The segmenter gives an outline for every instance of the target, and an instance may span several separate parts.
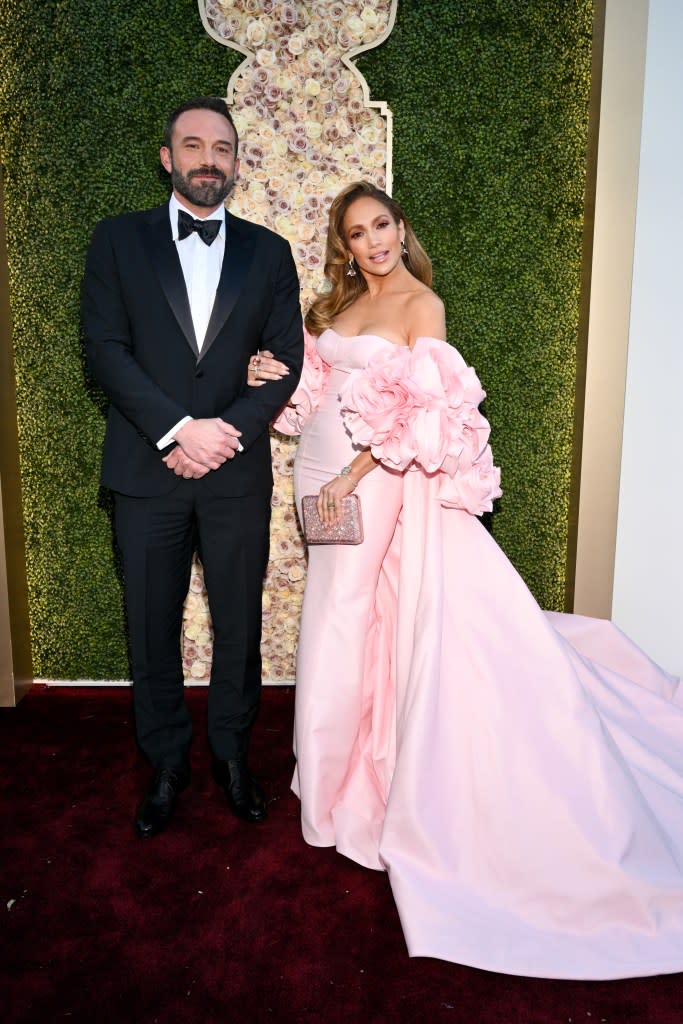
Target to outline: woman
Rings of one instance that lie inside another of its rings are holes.
[[[507,973],[544,977],[611,978],[683,971],[683,709],[678,681],[658,669],[610,623],[541,611],[516,572],[476,517],[501,493],[487,443],[488,425],[475,408],[484,395],[473,373],[446,343],[443,306],[430,289],[430,265],[398,204],[369,183],[347,187],[331,206],[325,273],[332,287],[312,305],[305,322],[317,340],[298,390],[276,425],[290,433],[307,412],[295,465],[296,498],[317,493],[320,518],[336,521],[344,495],[359,494],[366,539],[358,546],[311,547],[297,665],[294,790],[301,796],[303,837],[313,845],[332,845],[362,865],[388,871],[410,952]],[[262,384],[281,371],[265,354],[250,376]]]

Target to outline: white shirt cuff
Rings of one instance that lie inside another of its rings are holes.
[[[175,440],[175,432],[177,431],[188,422],[192,420],[192,416],[185,416],[173,426],[174,427],[157,442],[157,449],[162,450],[173,441]]]

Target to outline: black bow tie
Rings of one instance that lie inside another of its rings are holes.
[[[211,245],[217,236],[223,223],[222,220],[203,220],[195,219],[189,214],[182,210],[178,210],[178,234],[179,240],[182,240],[195,231],[206,245]]]

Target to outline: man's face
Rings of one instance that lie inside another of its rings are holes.
[[[162,147],[160,153],[161,164],[171,175],[172,184],[177,197],[185,201],[185,205],[198,216],[204,216],[207,210],[215,209],[230,193],[239,170],[239,161],[235,155],[236,138],[233,126],[216,111],[199,109],[186,111],[179,116],[173,128],[171,148]]]

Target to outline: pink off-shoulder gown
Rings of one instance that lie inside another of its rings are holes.
[[[380,466],[358,483],[366,538],[360,546],[311,547],[298,653],[295,736],[296,770],[292,787],[300,798],[304,840],[313,845],[332,847],[366,867],[388,871],[410,955],[436,957],[499,972],[554,978],[613,978],[683,971],[683,694],[678,680],[663,672],[609,622],[542,611],[509,561],[476,517],[438,501],[438,478],[413,469],[403,473]],[[295,466],[296,499],[315,492],[356,454],[342,419],[339,395],[350,374],[391,343],[376,336],[345,338],[328,329],[317,340],[318,353],[330,369],[319,406],[304,426]]]

